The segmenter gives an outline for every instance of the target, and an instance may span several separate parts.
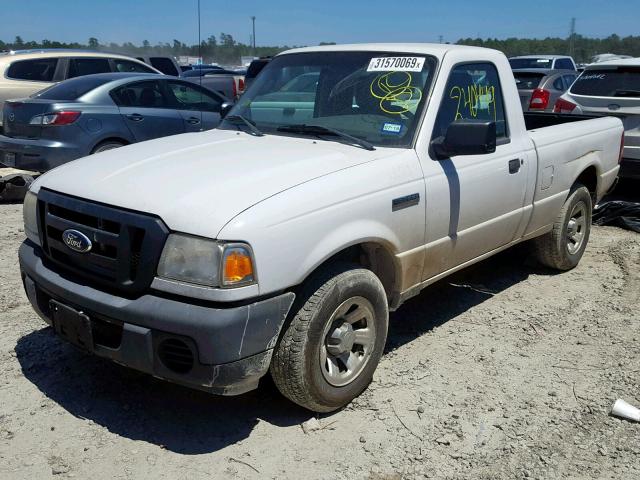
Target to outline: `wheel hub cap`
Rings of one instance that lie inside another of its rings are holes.
[[[587,212],[585,204],[581,202],[573,207],[567,226],[566,232],[567,242],[567,249],[570,254],[574,254],[579,251],[582,246],[587,226],[586,224],[587,220]]]
[[[376,333],[374,318],[374,310],[370,301],[363,297],[354,297],[345,301],[333,312],[326,325],[323,336],[324,341],[320,348],[319,360],[322,373],[326,381],[333,386],[344,386],[355,380],[361,373],[371,357],[375,345]]]
[[[330,354],[334,356],[339,356],[352,350],[355,342],[355,333],[351,324],[345,322],[331,333],[327,340],[327,349]]]

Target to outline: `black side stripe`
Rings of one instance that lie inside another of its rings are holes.
[[[418,192],[413,194],[397,198],[392,200],[392,211],[394,212],[403,209],[418,205],[420,201],[420,196]]]

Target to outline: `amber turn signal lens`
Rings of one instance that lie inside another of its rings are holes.
[[[224,285],[231,285],[239,283],[252,282],[254,278],[253,266],[251,257],[249,251],[243,248],[229,248],[224,255],[224,277],[223,281]]]

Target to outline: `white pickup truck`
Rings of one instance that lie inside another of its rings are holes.
[[[577,265],[588,242],[592,206],[614,183],[618,172],[623,128],[619,119],[523,113],[508,60],[498,51],[462,46],[419,44],[364,44],[290,50],[274,58],[217,130],[154,140],[94,155],[54,169],[34,182],[23,206],[27,239],[18,251],[24,284],[33,307],[58,334],[83,349],[163,379],[220,394],[238,394],[257,387],[259,379],[269,372],[282,394],[313,411],[332,411],[346,404],[367,388],[381,357],[387,336],[388,314],[434,281],[520,242],[530,240],[536,256],[548,267],[566,271]]]

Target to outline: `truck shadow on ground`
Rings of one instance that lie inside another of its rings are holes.
[[[282,398],[269,378],[264,380],[258,390],[238,397],[219,397],[164,382],[81,352],[56,337],[51,328],[44,328],[19,338],[15,350],[24,375],[43,393],[77,418],[94,422],[123,437],[149,442],[174,452],[188,455],[214,452],[247,438],[261,421],[278,426],[293,426],[311,418],[312,414]],[[410,300],[397,312],[392,314],[386,352],[394,350],[488,299],[493,295],[525,279],[533,270],[525,265],[521,249],[514,248],[430,287],[420,295]]]

